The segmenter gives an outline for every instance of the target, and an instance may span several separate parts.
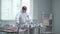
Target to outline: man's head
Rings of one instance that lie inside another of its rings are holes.
[[[25,13],[26,13],[27,7],[25,6],[22,7],[22,12]]]

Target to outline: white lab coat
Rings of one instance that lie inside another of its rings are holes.
[[[20,24],[25,24],[33,22],[32,21],[32,17],[27,13],[25,13],[19,12],[16,17],[16,22]]]

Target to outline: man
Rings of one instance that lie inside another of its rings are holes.
[[[32,22],[32,18],[31,17],[27,12],[27,8],[28,7],[24,6],[22,7],[22,11],[19,12],[16,17],[16,20],[19,25],[30,23]]]

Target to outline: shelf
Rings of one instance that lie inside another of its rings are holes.
[[[53,32],[43,32],[47,34],[51,33]]]

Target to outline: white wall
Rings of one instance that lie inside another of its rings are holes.
[[[47,11],[44,13],[48,13],[48,15],[51,10],[51,0],[34,0],[33,3],[33,9],[34,7],[33,12],[34,10],[33,15],[34,19],[38,19],[41,23],[41,11]]]
[[[1,0],[0,1],[0,16],[1,16]],[[0,17],[0,18],[1,18],[1,17]]]
[[[60,34],[60,0],[53,0],[52,3],[52,8],[53,10],[51,11],[54,11],[54,34]]]
[[[38,19],[38,0],[33,0],[33,17],[34,19]]]

